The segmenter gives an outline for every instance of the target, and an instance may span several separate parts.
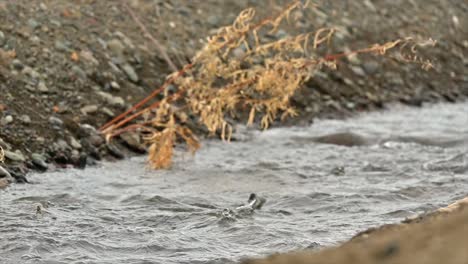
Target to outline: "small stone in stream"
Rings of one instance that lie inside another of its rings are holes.
[[[107,143],[106,146],[109,153],[110,154],[113,156],[118,159],[124,159],[125,157],[125,155],[119,149],[117,146],[111,143]]]
[[[24,174],[16,172],[12,172],[12,175],[15,180],[16,183],[24,184],[25,183],[29,183],[29,182]]]
[[[47,170],[48,169],[48,165],[45,161],[45,158],[41,155],[37,153],[33,153],[31,156],[31,160],[34,165],[39,169],[43,171]]]
[[[23,115],[18,118],[25,124],[30,124],[31,122],[31,118],[27,115]]]
[[[23,155],[20,151],[12,152],[13,151],[4,150],[5,158],[6,158],[13,161],[18,162],[23,162],[25,161],[25,157]]]
[[[146,149],[144,147],[141,142],[140,137],[137,133],[128,132],[120,135],[120,137],[124,142],[126,146],[130,148],[130,149],[139,153],[146,153]]]
[[[63,123],[64,122],[60,119],[56,117],[52,116],[48,118],[50,119],[48,120],[50,125],[52,125],[55,129],[59,128],[60,129],[62,127]]]
[[[79,141],[72,136],[70,136],[70,141],[69,139],[71,147],[75,149],[81,149],[82,147],[82,146]]]
[[[98,106],[96,105],[87,105],[80,109],[81,113],[84,115],[92,114],[96,112],[98,110]]]
[[[37,90],[42,93],[48,93],[49,91],[48,87],[46,86],[45,82],[41,81],[40,81],[37,86]]]
[[[331,171],[332,174],[336,176],[343,176],[345,173],[345,168],[341,166],[336,166],[338,167],[334,167]]]
[[[139,81],[139,78],[133,67],[129,64],[127,63],[122,66],[122,70],[125,72],[131,81],[135,82],[135,83]]]

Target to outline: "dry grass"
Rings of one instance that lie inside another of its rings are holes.
[[[294,1],[275,16],[255,22],[255,10],[251,8],[242,11],[232,25],[220,28],[216,34],[208,38],[204,47],[196,54],[191,63],[184,66],[181,70],[170,75],[162,86],[132,108],[102,127],[101,131],[106,134],[108,140],[124,131],[135,130],[142,132],[149,145],[149,160],[152,168],[166,168],[170,166],[173,154],[173,147],[177,142],[184,141],[191,151],[196,151],[199,147],[198,139],[186,125],[189,118],[206,127],[211,135],[218,135],[224,140],[230,140],[233,125],[228,122],[228,117],[235,117],[239,113],[249,113],[247,123],[251,125],[258,123],[262,129],[267,129],[273,121],[296,115],[296,111],[290,106],[290,99],[303,83],[314,76],[315,72],[323,67],[336,68],[336,61],[344,57],[360,53],[373,53],[379,55],[387,54],[389,50],[396,51],[388,55],[400,61],[417,63],[428,69],[431,63],[417,56],[417,49],[422,46],[432,44],[434,42],[417,42],[410,39],[401,39],[346,53],[328,55],[318,53],[319,47],[329,43],[336,29],[331,28],[322,28],[317,31],[271,41],[263,37],[267,34],[274,34],[278,29],[291,20],[290,13],[298,9],[314,8],[313,5],[304,4],[300,1]],[[165,93],[164,99],[145,107],[159,93]],[[169,94],[167,89],[170,85],[176,89],[175,93]],[[129,125],[129,121],[138,121],[134,124]]]

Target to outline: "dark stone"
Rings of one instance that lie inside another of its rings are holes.
[[[116,145],[109,143],[107,144],[106,145],[107,149],[109,153],[110,154],[116,158],[119,159],[124,159],[125,157],[125,156],[122,152]]]

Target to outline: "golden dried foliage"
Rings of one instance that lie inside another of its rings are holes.
[[[317,49],[325,43],[329,43],[335,31],[333,28],[323,28],[313,32],[271,40],[265,37],[276,32],[283,22],[290,20],[289,15],[293,10],[306,8],[308,3],[304,4],[300,1],[294,1],[275,16],[255,23],[255,10],[250,8],[241,12],[232,25],[220,28],[216,34],[208,38],[205,45],[183,69],[170,75],[165,84],[141,102],[103,127],[102,130],[110,137],[131,129],[139,129],[145,133],[149,148],[149,160],[152,168],[166,168],[171,165],[174,146],[178,140],[185,141],[192,152],[199,148],[198,140],[185,124],[188,116],[195,117],[196,121],[205,126],[211,135],[219,134],[223,140],[229,140],[232,133],[231,124],[227,121],[227,117],[235,117],[237,112],[249,112],[247,123],[251,125],[258,122],[263,129],[267,129],[278,117],[284,118],[296,115],[296,111],[290,106],[290,99],[303,83],[313,76],[316,71],[322,67],[336,68],[336,61],[347,56],[360,53],[372,53],[383,55],[389,50],[399,47],[399,60],[419,63],[428,68],[431,63],[416,56],[417,45],[426,45],[431,43],[419,43],[409,39],[402,39],[382,44],[376,44],[371,47],[346,53],[335,54],[326,56],[318,54]],[[171,95],[166,94],[164,100],[157,102],[135,113],[131,113],[171,85],[176,87],[177,91]],[[140,116],[144,117],[140,123],[124,127],[126,123]]]
[[[5,156],[3,148],[0,146],[0,162],[3,163],[4,162],[4,158]]]

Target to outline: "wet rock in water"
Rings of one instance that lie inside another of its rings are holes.
[[[13,152],[8,150],[4,150],[5,158],[6,158],[12,161],[19,162],[23,162],[25,161],[25,157],[23,155],[20,151]]]
[[[368,145],[370,144],[369,140],[368,140],[362,136],[354,133],[348,132],[345,132],[341,133],[336,133],[312,138],[312,141],[319,143],[327,144],[331,144],[343,146],[359,146]]]
[[[40,170],[44,171],[48,169],[48,164],[44,161],[47,159],[41,155],[37,153],[33,153],[31,156],[31,160],[33,164],[34,165]]]
[[[122,69],[126,74],[131,81],[137,83],[139,80],[139,78],[136,72],[133,67],[129,64],[127,63],[122,66]]]
[[[336,176],[341,176],[345,175],[345,168],[342,166],[336,166],[338,167],[334,167],[331,171],[331,175],[332,174]]]
[[[116,158],[119,159],[124,159],[125,157],[125,156],[121,150],[115,145],[111,143],[107,143],[106,146],[109,153],[110,154]]]
[[[19,171],[12,171],[11,173],[13,177],[14,178],[16,183],[29,183],[29,182],[26,177],[24,173],[22,173]]]
[[[141,141],[140,136],[136,133],[131,132],[128,132],[121,134],[120,137],[123,141],[127,147],[128,147],[132,150],[139,153],[146,153],[146,150]]]

